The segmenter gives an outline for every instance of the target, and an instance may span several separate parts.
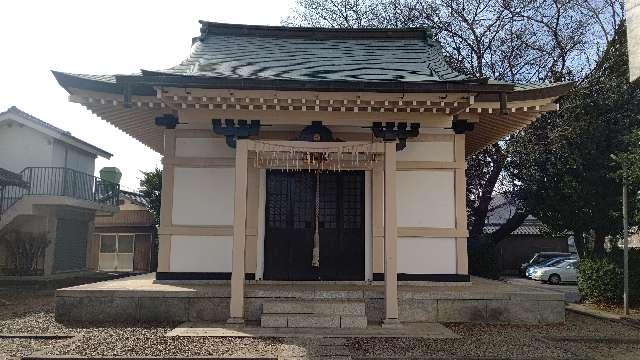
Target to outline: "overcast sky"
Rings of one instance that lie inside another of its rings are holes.
[[[91,113],[81,105],[69,102],[67,92],[57,84],[49,70],[96,74],[127,74],[143,69],[163,69],[177,64],[188,55],[192,37],[199,35],[199,20],[252,24],[279,25],[282,18],[289,15],[295,0],[192,0],[188,1],[144,0],[112,0],[108,1],[66,0],[13,0],[3,2],[0,17],[0,113],[13,105],[78,137],[113,154],[111,160],[99,158],[96,162],[96,171],[105,166],[116,166],[123,172],[122,187],[137,190],[141,170],[151,170],[162,165],[158,154]]]

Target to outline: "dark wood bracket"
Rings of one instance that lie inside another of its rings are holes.
[[[398,141],[396,145],[396,150],[400,151],[406,148],[407,139],[417,137],[419,134],[420,123],[410,123],[409,125],[405,122],[396,123],[394,122],[387,122],[383,124],[382,122],[374,122],[371,128],[374,136],[377,138],[381,138],[384,142]]]
[[[473,130],[475,126],[475,124],[466,120],[458,119],[453,121],[452,120],[452,125],[451,129],[453,129],[455,134],[463,134],[465,133]]]
[[[259,120],[252,120],[249,122],[246,120],[237,120],[237,125],[235,120],[231,119],[225,119],[223,126],[221,119],[212,119],[212,129],[216,134],[225,136],[225,139],[228,146],[232,148],[236,148],[236,143],[237,139],[247,139],[252,136],[257,136],[259,133],[261,125]]]
[[[167,129],[175,129],[178,123],[179,124],[180,123],[178,118],[175,115],[171,114],[165,114],[163,115],[155,118],[155,123],[157,126],[161,126],[166,128]]]

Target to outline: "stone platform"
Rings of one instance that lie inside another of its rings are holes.
[[[175,336],[182,337],[257,337],[280,338],[316,338],[320,337],[331,338],[375,337],[380,338],[390,337],[399,338],[457,339],[461,337],[441,324],[430,322],[406,323],[400,327],[391,329],[372,324],[362,328],[266,328],[248,324],[242,328],[229,328],[226,324],[204,323],[194,323],[188,322],[182,324],[165,335],[171,337]]]
[[[229,316],[230,286],[228,282],[156,283],[153,274],[135,276],[56,290],[56,320],[61,321],[87,321],[95,323],[103,323],[124,321],[225,322]],[[564,295],[555,292],[529,289],[496,281],[479,278],[472,278],[471,284],[421,285],[399,283],[398,289],[400,320],[404,322],[474,322],[536,324],[564,322]],[[248,321],[259,321],[262,315],[264,303],[273,303],[279,300],[357,300],[365,303],[365,315],[369,323],[379,323],[383,317],[384,307],[384,289],[382,283],[263,283],[251,280],[245,287],[245,316]]]

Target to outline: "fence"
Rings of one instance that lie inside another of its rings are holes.
[[[15,186],[7,186],[0,189],[0,216],[8,209],[19,200],[25,196],[29,195],[52,196],[62,196],[94,202],[109,206],[117,207],[119,199],[119,184],[102,179],[89,174],[83,173],[72,169],[60,167],[27,167],[20,174],[24,180],[30,185],[27,189]]]

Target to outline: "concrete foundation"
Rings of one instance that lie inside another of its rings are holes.
[[[126,321],[211,322],[226,322],[229,316],[230,285],[226,282],[187,284],[159,284],[154,282],[154,273],[61,289],[56,292],[56,320],[61,321],[84,321],[102,323]],[[404,322],[477,322],[523,324],[543,324],[564,322],[564,302],[562,294],[548,291],[538,290],[533,291],[499,282],[473,277],[471,285],[431,286],[405,285],[401,283],[398,288],[400,320]],[[384,290],[382,284],[346,284],[302,283],[262,284],[250,281],[246,286],[244,311],[246,320],[258,322],[263,312],[263,305],[283,300],[297,300],[332,299],[359,300],[364,302],[366,319],[370,322],[380,323],[384,314]]]

